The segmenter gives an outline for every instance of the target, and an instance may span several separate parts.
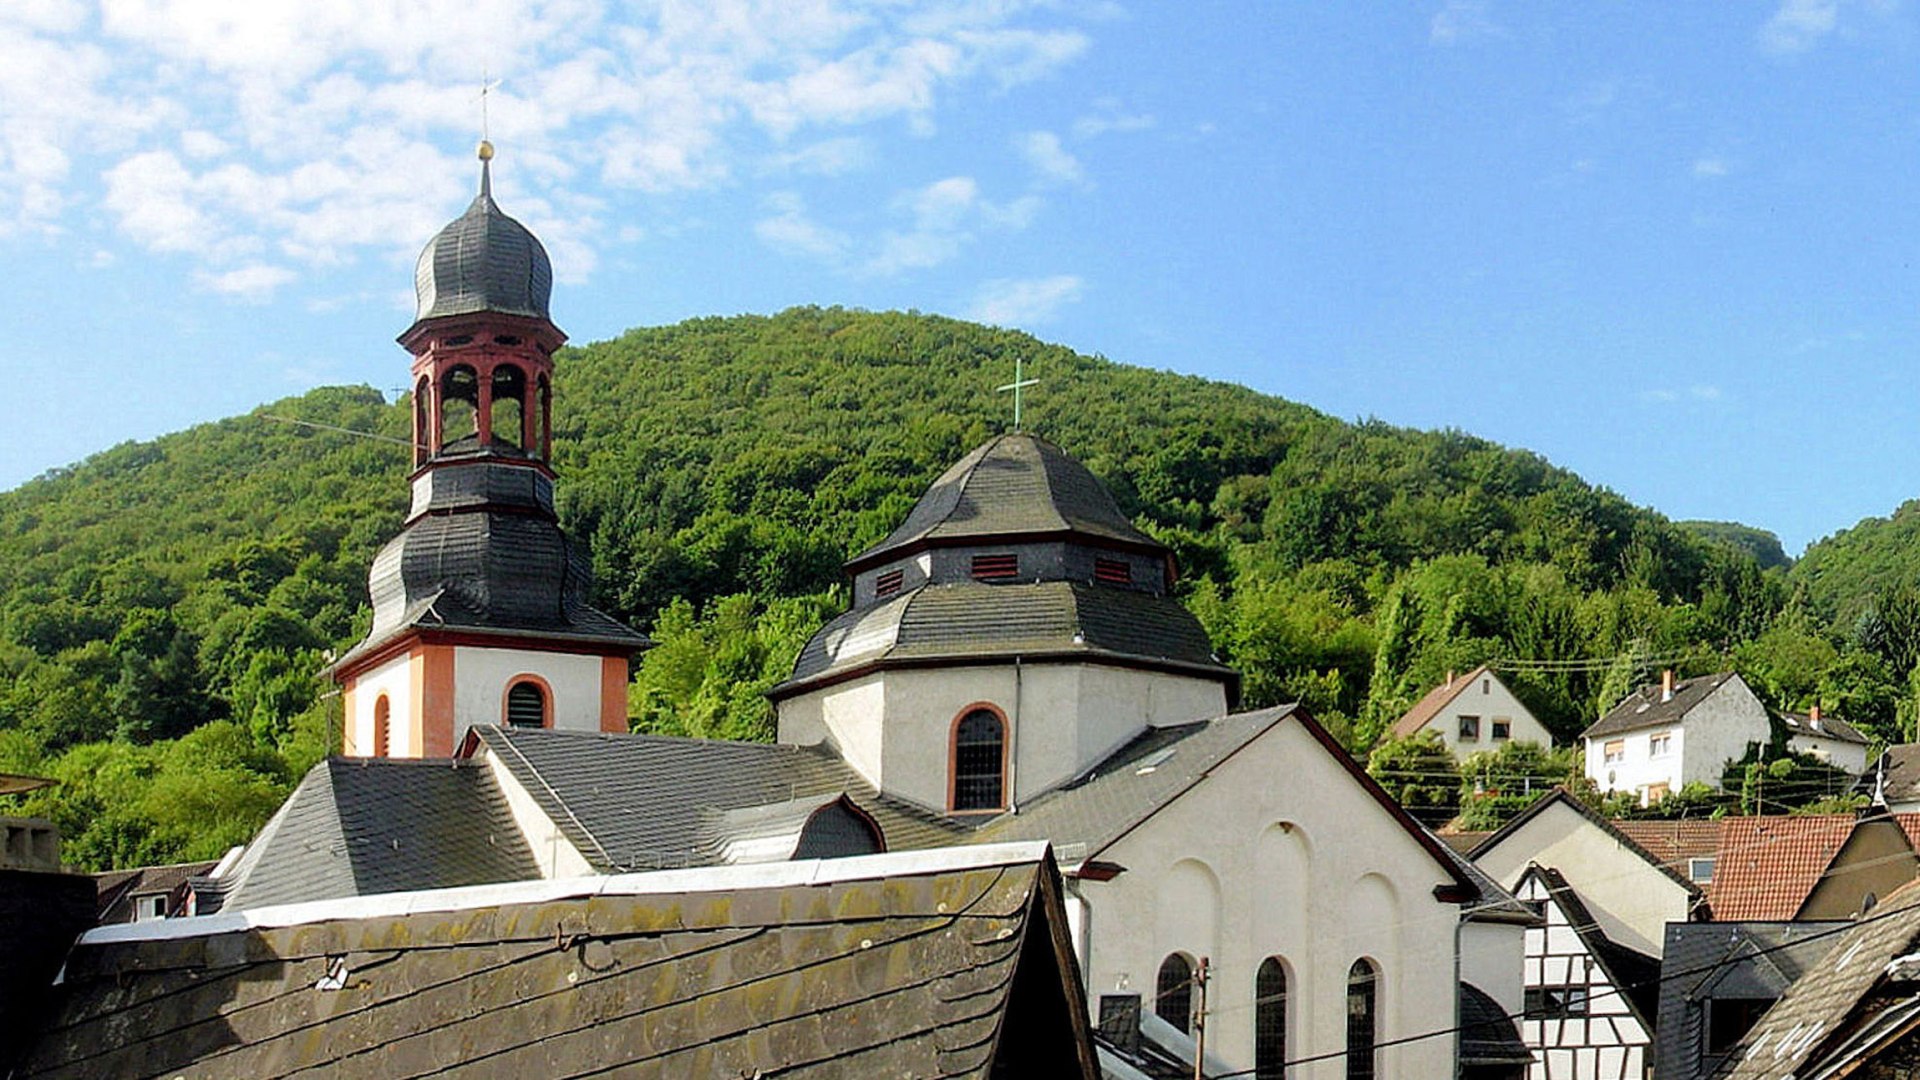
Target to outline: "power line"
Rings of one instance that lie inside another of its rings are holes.
[[[276,422],[328,431],[381,442],[396,444],[415,449],[425,448],[410,439],[404,439],[380,434],[294,418],[268,414],[260,414],[263,419]]]

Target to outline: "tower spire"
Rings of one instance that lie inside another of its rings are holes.
[[[490,163],[494,155],[494,149],[490,141],[483,139],[479,144],[477,150],[477,156],[482,164],[480,186],[480,195],[491,200]]]

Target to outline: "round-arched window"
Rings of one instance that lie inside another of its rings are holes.
[[[1284,1063],[1286,1059],[1287,997],[1288,992],[1286,971],[1279,958],[1267,957],[1259,967],[1256,976],[1255,1021],[1255,1080],[1281,1080],[1284,1076]]]
[[[956,726],[954,741],[953,787],[953,810],[970,811],[999,809],[1004,806],[1004,751],[1006,738],[1005,725],[1000,716],[991,709],[977,708],[965,713]]]
[[[1374,1080],[1376,1073],[1377,1013],[1377,971],[1369,960],[1362,958],[1354,963],[1349,973],[1347,1003],[1347,1080]]]
[[[388,696],[383,693],[377,697],[374,707],[371,756],[377,758],[387,758],[390,752],[390,702]]]
[[[1190,1033],[1192,1028],[1193,963],[1185,954],[1177,952],[1168,955],[1158,969],[1154,1005],[1155,1014],[1184,1033]]]

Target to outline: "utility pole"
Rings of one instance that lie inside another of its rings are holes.
[[[1207,985],[1209,977],[1210,959],[1203,956],[1193,977],[1195,986],[1194,1028],[1196,1046],[1193,1073],[1193,1080],[1205,1080],[1203,1070],[1207,1008],[1206,1003]]]

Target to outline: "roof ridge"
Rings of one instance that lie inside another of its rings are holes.
[[[506,734],[506,729],[483,726],[481,730],[498,733],[499,741],[512,750],[513,754],[560,808],[564,811],[575,830],[585,837],[594,849],[599,852],[606,866],[617,869],[618,865],[597,838],[580,820],[571,806],[552,786],[540,771],[513,742]],[[483,741],[492,741],[483,733]]]

